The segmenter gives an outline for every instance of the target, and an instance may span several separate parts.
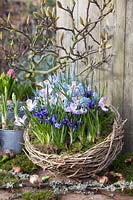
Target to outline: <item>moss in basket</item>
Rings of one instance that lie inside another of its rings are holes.
[[[16,165],[21,167],[23,171],[23,173],[31,173],[39,168],[29,160],[27,156],[26,156],[24,152],[21,153],[16,155],[13,159],[9,160],[4,163],[0,163],[0,168],[6,170],[11,170],[13,165]]]
[[[78,152],[82,152],[81,153],[89,149],[99,143],[103,141],[110,132],[111,134],[112,128],[112,126],[114,121],[115,115],[114,113],[110,111],[107,113],[105,113],[101,111],[99,115],[100,115],[100,125],[101,123],[100,130],[100,135],[99,137],[95,137],[94,141],[89,141],[89,139],[87,139],[87,133],[84,136],[84,141],[82,138],[82,143],[80,139],[81,138],[76,137],[78,138],[71,144],[70,143],[70,136],[68,135],[65,142],[64,142],[62,147],[61,145],[61,149],[58,145],[52,144],[48,144],[48,145],[40,143],[40,141],[33,132],[32,130],[30,131],[29,132],[30,137],[33,145],[38,148],[41,152],[48,153],[55,153],[59,154],[64,153],[73,154]],[[88,131],[86,129],[85,132],[87,132]]]

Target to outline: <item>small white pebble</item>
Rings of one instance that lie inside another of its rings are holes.
[[[29,179],[29,182],[33,184],[39,183],[40,181],[40,179],[38,175],[34,174],[35,175],[31,175]]]

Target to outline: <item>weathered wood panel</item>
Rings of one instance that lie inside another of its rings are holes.
[[[58,27],[71,28],[72,26],[70,15],[65,11],[59,8],[58,7],[57,5],[58,10],[57,8],[57,16],[59,17],[57,25]],[[64,33],[63,46],[67,49],[65,50],[69,51],[69,48],[71,44],[71,32],[67,31],[65,31],[62,29],[60,30],[58,30],[56,36],[56,38],[60,46],[60,40],[62,33]],[[72,1],[68,1],[62,0],[60,1],[63,7],[67,7],[67,6],[71,7]],[[65,52],[60,50],[60,54],[63,55],[64,53]]]
[[[4,5],[4,0],[0,0],[0,16],[2,16]]]
[[[113,71],[113,98],[112,100],[114,105],[119,108],[119,111],[122,115],[123,107],[123,92],[124,76],[125,58],[125,28],[126,10],[126,1],[124,0],[118,1],[120,0],[116,0],[115,3],[115,25],[114,42],[114,46],[113,44],[114,52]]]
[[[105,83],[106,87],[106,93],[109,97],[110,101],[119,111],[122,115],[124,119],[127,118],[126,130],[125,135],[125,151],[133,152],[133,133],[132,135],[133,129],[133,16],[133,0],[114,0],[114,8],[115,12],[112,16],[108,16],[100,25],[99,30],[103,30],[108,31],[111,36],[112,52],[112,58],[111,62],[107,65],[103,65],[103,70],[95,72],[95,82],[99,84],[99,88],[101,89]],[[86,6],[88,1],[84,0],[77,0],[77,5],[75,13],[75,19],[79,25],[79,19],[80,15],[84,19],[86,15]],[[90,14],[92,18],[98,13],[93,6],[90,11]],[[59,0],[66,5],[69,1]],[[65,21],[62,17],[62,25],[66,24],[66,18]],[[70,42],[70,38],[68,38],[67,43],[68,45]],[[102,4],[104,0],[97,0]],[[80,46],[76,48],[82,48],[82,45]],[[80,71],[80,68],[77,70]],[[98,33],[94,33],[95,35]]]
[[[126,126],[125,139],[125,147],[126,151],[132,151],[133,153],[133,2],[132,0],[128,0],[127,2],[126,13],[126,29],[124,33],[125,33],[125,41],[121,41],[121,43],[125,43],[125,64],[124,83],[124,92],[123,96],[124,100],[123,105],[123,117],[128,119]]]

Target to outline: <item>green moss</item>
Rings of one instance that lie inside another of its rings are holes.
[[[22,169],[24,174],[25,173],[29,173],[27,174],[31,173],[38,168],[36,165],[31,162],[25,154],[24,152],[21,153],[16,155],[14,158],[3,163],[0,163],[0,168],[6,170],[11,170],[13,165],[20,166]]]
[[[30,199],[35,200],[55,200],[58,198],[54,197],[53,192],[49,191],[40,191],[42,190],[35,192],[27,192],[23,194],[23,199],[26,200],[32,200]]]
[[[129,196],[133,196],[133,189],[123,189],[125,190],[121,193],[125,195],[126,194]]]
[[[133,158],[133,153],[129,153],[127,154],[123,154],[122,156],[122,154],[114,161],[112,167],[113,165],[113,169],[115,172],[122,173],[122,174],[126,180],[127,181],[133,181],[133,163],[125,163],[125,160],[131,158]]]
[[[0,185],[8,183],[19,183],[19,179],[14,176],[13,175],[1,172],[0,173]]]

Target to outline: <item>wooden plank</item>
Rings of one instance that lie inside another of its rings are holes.
[[[0,15],[1,17],[4,9],[4,0],[0,0]]]
[[[123,112],[123,117],[128,119],[126,126],[125,139],[125,145],[126,151],[128,151],[133,152],[133,133],[132,135],[133,129],[133,20],[132,16],[133,12],[133,4],[132,0],[128,0],[127,3],[126,23],[125,40],[125,67],[124,86],[124,93]]]
[[[104,87],[104,93],[105,95],[108,99],[108,103],[111,104],[112,104],[112,72],[113,63],[111,58],[109,62],[105,64],[105,63],[101,65],[101,70],[99,70],[99,90],[102,91]],[[114,28],[115,30],[114,19],[115,17],[113,13],[110,13],[109,15],[105,17],[101,23],[100,22],[99,32],[101,32],[110,36],[110,40],[109,40],[108,44],[112,45],[112,47],[111,49],[106,50],[106,56],[113,55],[113,46],[112,44],[114,39]],[[100,0],[99,3],[102,7],[104,2],[103,0]]]
[[[57,15],[59,18],[57,22],[57,26],[59,27],[70,28],[72,27],[71,19],[68,13],[57,6],[56,5],[57,9]],[[62,33],[64,33],[64,37],[63,44],[66,49],[69,50],[69,48],[71,44],[71,33],[69,31],[59,30],[58,30],[56,35],[57,43],[60,44],[60,38]],[[72,1],[60,0],[61,3],[63,7],[67,8],[67,6],[71,7]],[[63,57],[64,54],[65,56],[64,51],[60,51],[60,53]]]
[[[114,44],[114,48],[113,73],[113,94],[112,98],[113,104],[114,106],[119,108],[119,112],[122,113],[123,101],[123,95],[124,79],[124,75],[125,57],[125,25],[126,7],[126,2],[128,2],[124,0],[118,1],[120,0],[116,0],[115,3],[115,23],[116,27],[115,29]]]
[[[87,6],[88,0],[84,0],[80,1],[82,0],[77,0],[75,10],[77,13],[75,13],[75,19],[77,23],[77,27],[78,29],[82,29],[83,27],[80,23],[80,18],[81,16],[84,22],[85,22],[87,14]],[[82,40],[81,42],[77,44],[77,49],[79,52],[84,51],[84,48],[85,50],[84,44]],[[83,69],[83,65],[81,61],[78,61],[77,64],[77,74],[79,74]]]

